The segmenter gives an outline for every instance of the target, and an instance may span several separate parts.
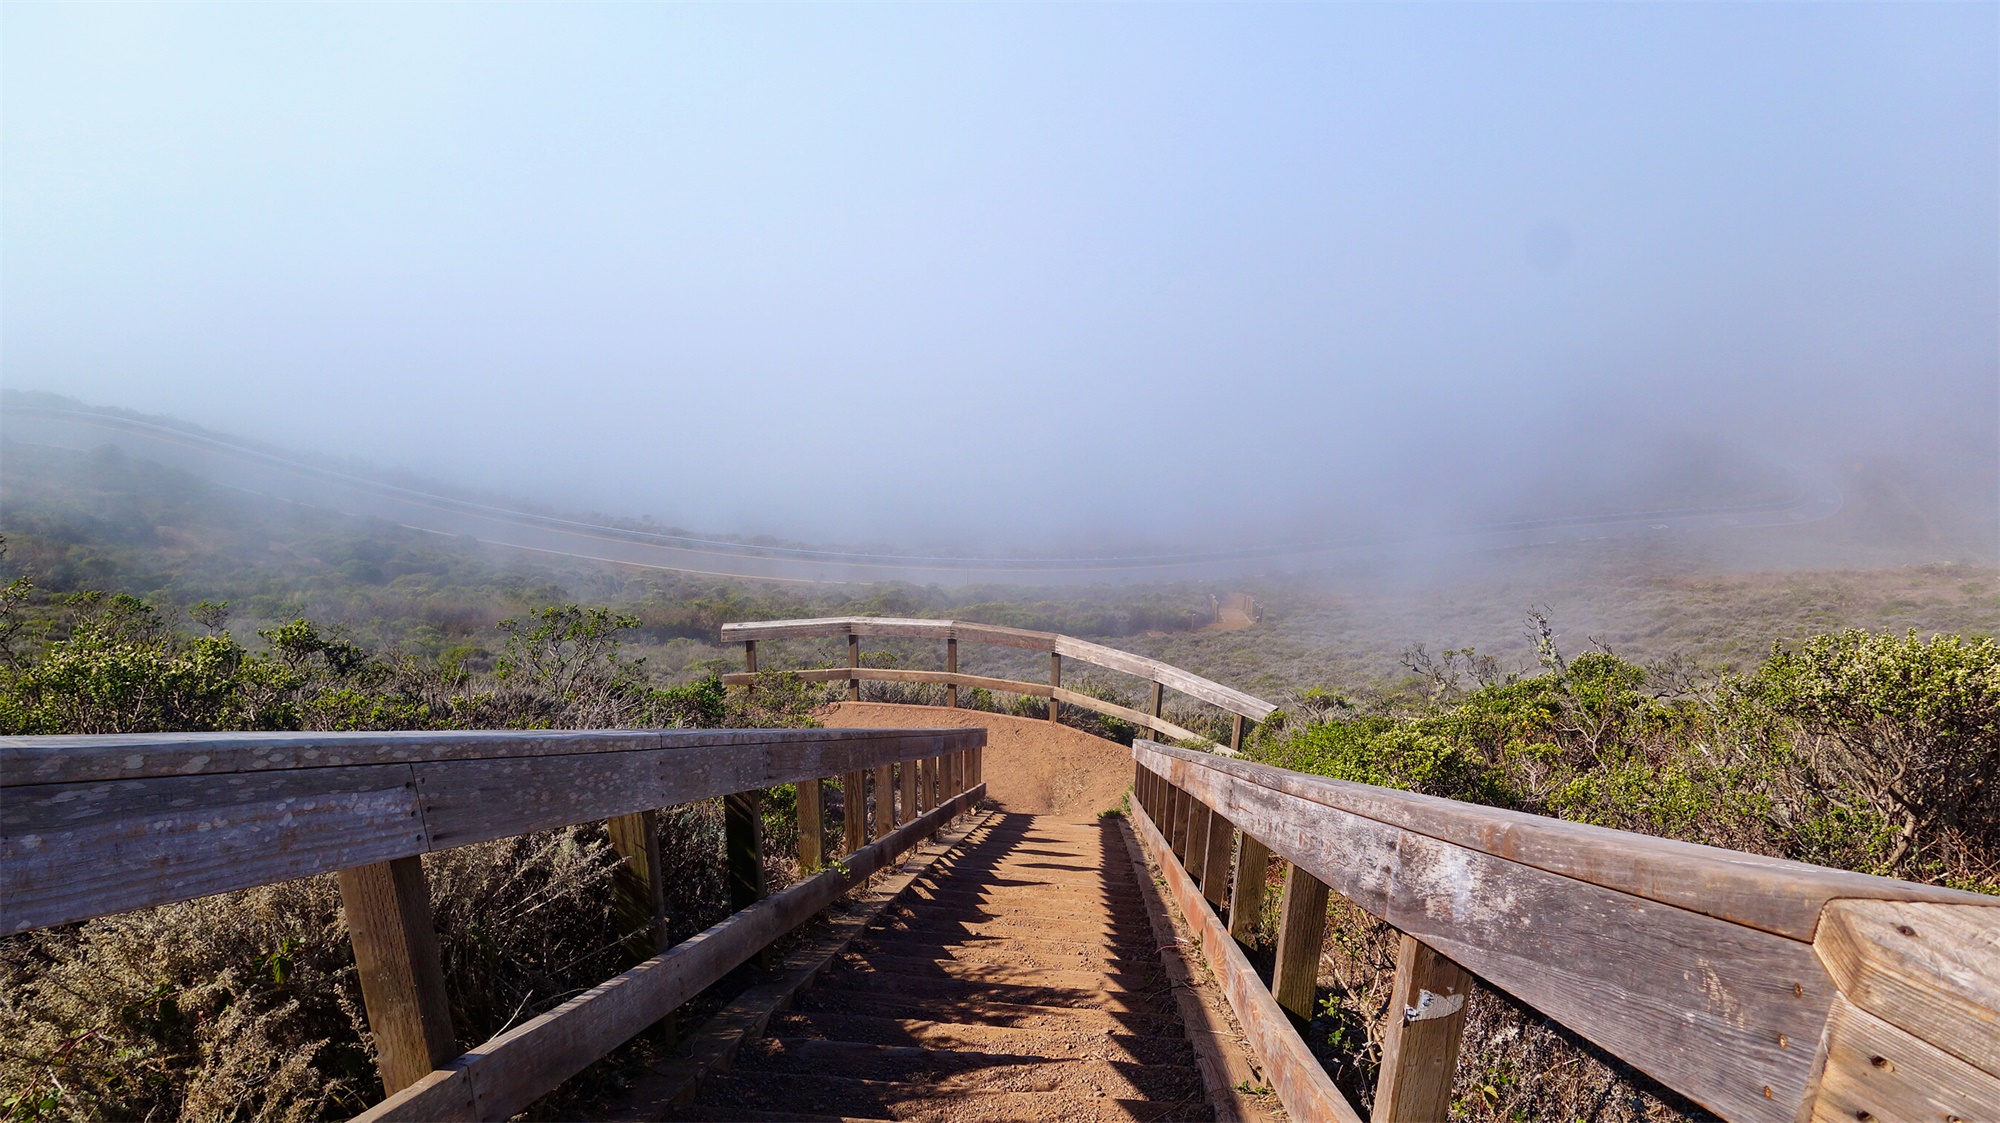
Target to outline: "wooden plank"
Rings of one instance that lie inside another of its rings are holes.
[[[1235,842],[1235,829],[1228,819],[1219,813],[1210,812],[1206,833],[1206,850],[1202,863],[1201,887],[1205,898],[1217,909],[1224,907],[1228,899],[1230,879],[1230,864]]]
[[[873,774],[873,826],[870,840],[887,835],[892,829],[894,790],[891,764],[884,763],[876,767]]]
[[[730,794],[724,797],[724,824],[726,868],[732,911],[741,911],[765,897],[766,883],[763,856],[762,790],[752,790]]]
[[[1211,810],[1199,801],[1190,800],[1187,823],[1188,827],[1188,840],[1184,867],[1199,886],[1206,877],[1206,859],[1208,851],[1208,837],[1213,817]]]
[[[1570,822],[1315,776],[1148,743],[1154,751],[1175,759],[1195,760],[1248,782],[1497,857],[1803,941],[1812,940],[1826,902],[1839,898],[1934,901],[1947,904],[1987,905],[1992,900],[1981,895]]]
[[[608,819],[606,825],[610,843],[622,862],[614,874],[614,914],[628,962],[639,963],[666,948],[665,899],[656,812],[644,811]]]
[[[753,675],[757,673],[756,641],[753,639],[744,641],[746,668],[748,673]]]
[[[799,840],[798,852],[801,869],[808,873],[817,870],[824,862],[824,805],[821,779],[799,781],[796,786],[797,823]]]
[[[410,857],[340,871],[338,877],[343,913],[353,950],[381,1078],[391,1096],[418,1081],[457,1054],[431,912],[428,888],[420,858]]]
[[[1053,651],[1050,655],[1050,693],[1047,714],[1049,722],[1058,722],[1060,703],[1058,696],[1061,686],[1061,666],[1062,654]]]
[[[1159,767],[1260,840],[1363,908],[1423,942],[1689,1098],[1729,1119],[1792,1123],[1812,1080],[1812,1050],[1798,1043],[1818,1042],[1835,988],[1807,944],[1475,851],[1240,780],[1229,774],[1243,762],[1152,746],[1134,746],[1144,763]]]
[[[1370,1123],[1427,1123],[1448,1118],[1451,1095],[1473,978],[1459,966],[1407,935],[1402,935],[1385,1028],[1381,1069]]]
[[[1269,850],[1246,831],[1239,831],[1229,912],[1229,934],[1238,942],[1247,947],[1255,943],[1260,931],[1269,855]]]
[[[916,761],[912,762],[917,776],[917,798],[916,807],[919,813],[928,812],[935,804],[935,766],[933,758],[920,758]]]
[[[843,855],[858,851],[867,841],[865,834],[865,774],[858,771],[842,773],[841,783],[843,810]]]
[[[727,623],[720,626],[720,637],[723,642],[828,636],[846,636],[853,617],[835,617],[776,621]]]
[[[1816,1123],[1901,1123],[1905,1121],[1968,1122],[2000,1119],[2000,1079],[1838,997],[1833,1000],[1824,1043],[1825,1067],[1811,1117]]]
[[[1829,903],[1813,947],[1840,991],[1854,1005],[1993,1075],[2000,1076],[2000,901],[1991,906],[1846,900]]]
[[[0,926],[9,933],[392,860],[425,851],[426,839],[415,780],[410,765],[397,765],[50,785],[9,790],[0,805]]]
[[[760,752],[741,748],[712,748],[414,764],[431,848],[461,845],[646,809],[673,806],[741,791],[760,790],[813,777],[866,769],[947,746],[964,747],[974,742],[916,732],[866,741],[774,745]],[[983,741],[983,730],[960,730],[981,735],[972,740]]]
[[[0,737],[0,789],[55,784],[396,764],[675,749],[730,748],[761,751],[783,745],[827,745],[880,738],[887,731],[866,729],[726,730],[461,731],[141,734]]]
[[[905,761],[898,765],[900,795],[899,814],[896,822],[898,826],[916,817],[918,813],[917,792],[917,775],[918,767],[916,761]]]
[[[1054,649],[1067,656],[1164,684],[1189,696],[1231,712],[1243,714],[1260,722],[1276,710],[1276,706],[1262,699],[1156,660],[1066,636],[1053,636]]]
[[[1054,696],[1067,704],[1075,705],[1130,722],[1142,728],[1147,728],[1175,739],[1213,744],[1208,738],[1178,725],[1139,711],[1101,700],[1089,695],[1065,689],[1054,689]]]
[[[953,633],[961,639],[1047,653],[1054,651],[1058,637],[1049,633],[966,622],[954,622]]]
[[[956,637],[949,637],[946,642],[946,673],[951,676],[956,676],[958,672],[958,642]],[[957,708],[959,700],[958,695],[958,683],[955,677],[946,684],[946,704],[948,708]]]
[[[1313,1019],[1317,979],[1327,916],[1328,886],[1294,863],[1287,868],[1280,906],[1279,928],[1272,986],[1273,995],[1279,1005],[1303,1021],[1309,1023]]]
[[[1239,947],[1231,940],[1173,856],[1154,819],[1143,806],[1130,816],[1134,833],[1160,871],[1228,999],[1245,1039],[1280,1101],[1292,1119],[1341,1123],[1361,1123],[1358,1114],[1335,1086],[1295,1030]]]
[[[361,1121],[413,1120],[442,1122],[506,1119],[643,1030],[884,867],[984,793],[977,790],[847,857],[842,863],[740,912],[653,958],[454,1059],[443,1068],[357,1117]]]

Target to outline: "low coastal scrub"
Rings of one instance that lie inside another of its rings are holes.
[[[1291,769],[1751,852],[1994,893],[2000,889],[2000,648],[1991,640],[1846,631],[1816,636],[1739,675],[1706,674],[1680,660],[1644,667],[1600,646],[1570,658],[1558,649],[1546,617],[1529,617],[1543,672],[1530,677],[1500,674],[1496,663],[1471,651],[1408,651],[1406,681],[1364,697],[1305,690],[1263,727],[1249,751],[1255,759]],[[1453,1118],[1484,1120],[1707,1118],[1704,1114],[1498,992],[1480,988],[1470,1008]],[[1395,933],[1357,908],[1337,902],[1326,942],[1319,1013],[1308,1037],[1340,1084],[1365,1106],[1373,1092],[1395,958]]]
[[[0,939],[0,1119],[302,1120],[351,1116],[382,1096],[334,879],[319,876]],[[261,632],[267,648],[252,653],[230,635],[223,606],[201,605],[187,630],[132,596],[72,595],[30,616],[34,589],[23,579],[0,590],[0,733],[129,733],[170,731],[773,726],[807,726],[819,693],[781,674],[754,692],[725,692],[715,677],[672,689],[651,686],[643,664],[620,656],[619,637],[637,623],[612,611],[559,604],[502,622],[494,669],[476,673],[453,663],[368,651],[303,619]],[[550,1008],[623,968],[610,886],[617,860],[599,823],[459,848],[425,857],[457,1040],[475,1043]],[[710,801],[661,812],[671,935],[680,939],[726,916],[720,805]],[[790,882],[791,791],[780,788],[767,803],[772,885]]]

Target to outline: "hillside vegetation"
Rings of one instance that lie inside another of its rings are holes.
[[[948,616],[1096,637],[1263,694],[1284,708],[1255,733],[1250,754],[1284,767],[1678,838],[1993,892],[2000,882],[2000,664],[1992,570],[1950,561],[1884,570],[1728,571],[1618,543],[1580,544],[1410,581],[1364,572],[1248,582],[1263,611],[1250,629],[1206,631],[1210,585],[1046,590],[780,586],[520,561],[469,543],[242,495],[117,455],[8,448],[0,527],[8,537],[0,612],[0,733],[807,724],[829,691],[780,676],[750,704],[714,676],[741,658],[714,639],[727,620],[853,613]],[[336,892],[324,878],[112,917],[0,941],[0,1102],[8,1118],[310,1119],[350,1114],[379,1094]],[[579,827],[430,857],[458,1038],[479,1041],[616,970],[618,951],[605,889],[614,861],[600,828]],[[1480,991],[1473,1007],[1457,1112],[1467,1119],[1666,1119],[1700,1114],[1501,995]],[[1394,948],[1383,926],[1338,905],[1311,1042],[1357,1100],[1370,1095]],[[719,814],[699,805],[671,812],[677,935],[720,917]],[[961,666],[979,673],[1036,679],[1047,672],[1040,656],[967,644]],[[799,640],[762,651],[767,669],[844,662],[844,645]],[[942,645],[882,640],[867,644],[868,663],[936,667]],[[784,885],[792,805],[783,789],[771,801],[772,883]],[[1138,706],[1143,683],[1081,668],[1070,686]],[[1128,741],[1131,729],[1068,707],[1064,719]],[[926,687],[868,684],[876,700],[929,701]],[[1218,716],[1187,705],[1176,719],[1220,733]],[[971,704],[1008,710],[1024,700],[970,691]],[[1589,639],[1573,645],[1556,626],[1575,619]]]

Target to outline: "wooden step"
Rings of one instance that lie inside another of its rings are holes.
[[[1208,1119],[1214,1118],[1196,1082],[1188,1098],[1163,1101],[1111,1096],[1089,1085],[1030,1091],[964,1089],[930,1084],[863,1080],[832,1076],[742,1071],[711,1079],[701,1103],[740,1112],[806,1113],[855,1119],[883,1119],[922,1123],[1100,1123]]]
[[[1102,969],[1067,970],[1010,962],[904,956],[877,952],[859,953],[851,951],[843,957],[843,966],[856,973],[883,972],[901,978],[943,978],[1034,987],[1055,987],[1110,990],[1119,992],[1157,994],[1166,991],[1167,981],[1161,970],[1116,972]]]
[[[813,992],[830,996],[843,992],[892,993],[901,997],[946,1004],[954,1008],[968,1004],[998,1003],[1059,1008],[1079,1008],[1171,1018],[1174,1004],[1167,998],[1111,989],[1104,986],[1083,987],[1022,985],[949,978],[908,978],[875,972],[857,971],[845,967],[828,972]]]
[[[950,1001],[889,991],[839,990],[816,987],[801,994],[794,1004],[799,1011],[870,1015],[894,1018],[926,1018],[933,1021],[1000,1026],[1040,1032],[1082,1027],[1086,1023],[1095,1023],[1100,1032],[1181,1039],[1179,1019],[1154,1013],[1069,1007],[1052,1007],[975,998]]]
[[[1192,1051],[1185,1040],[1106,1031],[1102,1021],[1071,1022],[1030,1030],[1001,1026],[814,1011],[792,1011],[773,1018],[767,1031],[774,1036],[825,1039],[943,1050],[966,1050],[1055,1057],[1091,1057],[1119,1063],[1150,1065],[1193,1065]]]
[[[922,1085],[940,1094],[985,1091],[1042,1092],[1087,1088],[1118,1098],[1175,1099],[1188,1093],[1190,1079],[1199,1091],[1199,1075],[1189,1066],[1151,1066],[1114,1062],[1092,1057],[1063,1057],[970,1050],[943,1050],[808,1038],[767,1038],[754,1045],[756,1071],[811,1076],[836,1076],[848,1080]],[[748,1063],[739,1056],[739,1067]]]

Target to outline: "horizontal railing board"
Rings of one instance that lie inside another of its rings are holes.
[[[800,730],[707,746],[426,761],[358,767],[310,768],[41,785],[9,789],[0,805],[0,931],[15,932],[288,880],[502,837],[984,746],[986,732],[974,728],[935,730]]]
[[[0,803],[0,931],[11,933],[389,860],[424,851],[426,838],[413,766],[399,764],[236,775],[176,777],[8,789]]]
[[[1834,988],[1808,944],[1519,864],[1254,784],[1216,767],[1217,758],[1140,744],[1134,757],[1360,906],[1690,1098],[1729,1119],[1791,1123],[1812,1084],[1813,1047],[1824,1027]]]
[[[0,737],[0,788],[42,784],[432,761],[724,746],[750,747],[877,738],[886,734],[871,730],[697,730],[638,730],[299,732],[73,735]]]
[[[836,866],[745,909],[638,966],[477,1047],[358,1117],[358,1121],[417,1120],[438,1122],[507,1119],[651,1025],[881,869],[985,796],[982,783],[881,839],[843,858]]]
[[[1180,740],[1208,742],[1208,738],[1164,719],[1071,690],[1042,684],[992,678],[961,673],[887,668],[820,668],[800,671],[774,672],[795,675],[805,681],[822,682],[858,680],[968,686],[1039,697],[1048,697],[1133,723]],[[760,674],[746,672],[721,675],[724,686],[751,686],[758,681]]]
[[[1799,940],[1810,942],[1826,902],[1847,897],[1991,905],[1989,896],[1875,876],[1315,776],[1163,746],[1151,747],[1169,756],[1193,761],[1293,796],[1534,867]]]
[[[1151,658],[1064,635],[959,621],[861,617],[837,617],[802,620],[747,622],[721,625],[721,637],[724,642],[819,636],[879,636],[962,639],[1059,654],[1163,684],[1186,695],[1261,722],[1278,708],[1269,702]]]

